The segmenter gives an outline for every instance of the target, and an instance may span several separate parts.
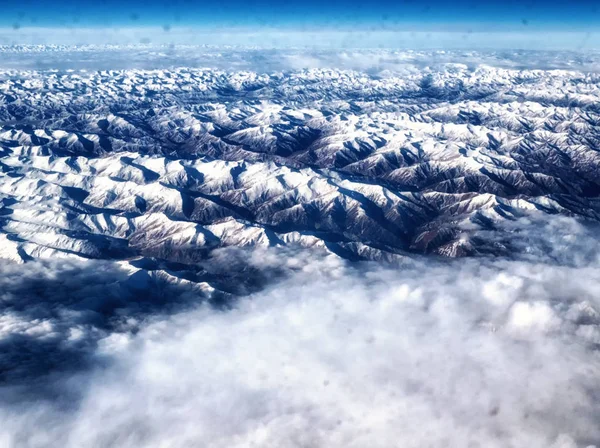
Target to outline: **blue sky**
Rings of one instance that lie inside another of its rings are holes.
[[[292,46],[366,48],[374,47],[460,49],[600,49],[600,0],[424,0],[349,0],[306,0],[302,1],[250,0],[207,1],[189,0],[4,0],[0,0],[0,44],[119,44],[128,43],[238,45],[251,45],[265,47],[288,47]]]
[[[259,27],[263,26],[300,29],[360,27],[377,29],[474,31],[495,29],[512,30],[532,29],[589,30],[600,29],[600,1],[582,0],[504,0],[426,0],[366,0],[362,1],[316,0],[292,1],[260,0],[197,1],[193,0],[97,0],[93,1],[81,0],[60,1],[38,0],[4,0],[0,17],[0,26],[19,28],[35,26],[46,27],[109,27],[162,26],[166,28],[180,26],[209,27]]]

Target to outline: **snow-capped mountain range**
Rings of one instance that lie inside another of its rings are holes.
[[[592,222],[600,219],[600,75],[580,71],[523,69],[445,62],[433,67],[403,66],[402,70],[351,70],[320,68],[262,72],[258,71],[181,68],[154,70],[5,70],[0,73],[0,138],[1,256],[15,260],[62,256],[131,260],[146,257],[187,264],[200,260],[214,248],[230,246],[281,246],[319,247],[349,259],[392,259],[416,252],[450,257],[510,253],[513,228],[505,239],[505,223],[542,214],[578,215]],[[415,60],[415,53],[407,53],[405,59]]]

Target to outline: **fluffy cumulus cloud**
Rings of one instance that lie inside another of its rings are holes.
[[[285,447],[440,447],[581,447],[599,444],[600,376],[600,270],[597,257],[598,242],[581,230],[580,225],[567,219],[544,239],[556,248],[574,235],[580,239],[564,249],[589,251],[584,258],[537,253],[517,259],[463,259],[447,262],[412,258],[393,266],[370,262],[353,265],[332,254],[265,250],[217,252],[208,264],[254,267],[271,281],[222,308],[185,293],[185,310],[158,308],[142,313],[125,304],[90,324],[109,288],[96,287],[99,278],[117,278],[123,287],[130,273],[114,274],[111,267],[81,266],[78,271],[54,265],[29,263],[18,269],[3,267],[5,282],[20,291],[18,300],[3,292],[2,301],[13,303],[4,318],[2,342],[17,332],[39,340],[60,339],[64,345],[85,333],[102,332],[86,350],[90,365],[31,379],[11,379],[2,383],[0,442],[5,446],[234,447],[262,446]],[[18,319],[17,312],[35,314],[35,310],[17,310],[19,301],[34,307],[33,297],[54,281],[63,284],[70,302],[46,307],[47,319]],[[49,394],[26,398],[24,390],[43,383]],[[120,313],[133,319],[129,327],[110,325]],[[177,304],[183,293],[174,289],[167,294]],[[51,356],[42,350],[31,357]]]

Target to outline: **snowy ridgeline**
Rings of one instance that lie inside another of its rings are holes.
[[[147,257],[192,264],[217,247],[290,245],[322,248],[346,258],[394,260],[412,253],[429,253],[452,257],[482,254],[505,255],[519,249],[515,243],[515,229],[528,220],[557,214],[585,217],[590,223],[599,220],[600,190],[600,75],[564,70],[522,70],[473,64],[474,59],[510,61],[508,55],[428,53],[436,68],[424,67],[427,52],[360,52],[371,59],[405,61],[401,70],[358,71],[323,68],[263,72],[181,68],[168,70],[34,71],[7,70],[0,73],[0,194],[2,198],[1,256],[16,260],[63,255],[126,260]],[[275,60],[276,53],[254,51],[251,59]],[[218,53],[227,60],[241,58],[242,50]],[[29,51],[60,53],[68,50],[23,47]],[[103,48],[95,50],[119,54],[132,50]],[[468,64],[446,62],[453,57]],[[544,54],[531,53],[532,58],[543,59]]]

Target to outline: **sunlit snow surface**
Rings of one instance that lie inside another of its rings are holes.
[[[600,79],[598,54],[535,52],[283,51],[230,48],[148,47],[0,47],[0,311],[0,446],[328,447],[568,447],[600,445],[600,237]]]

